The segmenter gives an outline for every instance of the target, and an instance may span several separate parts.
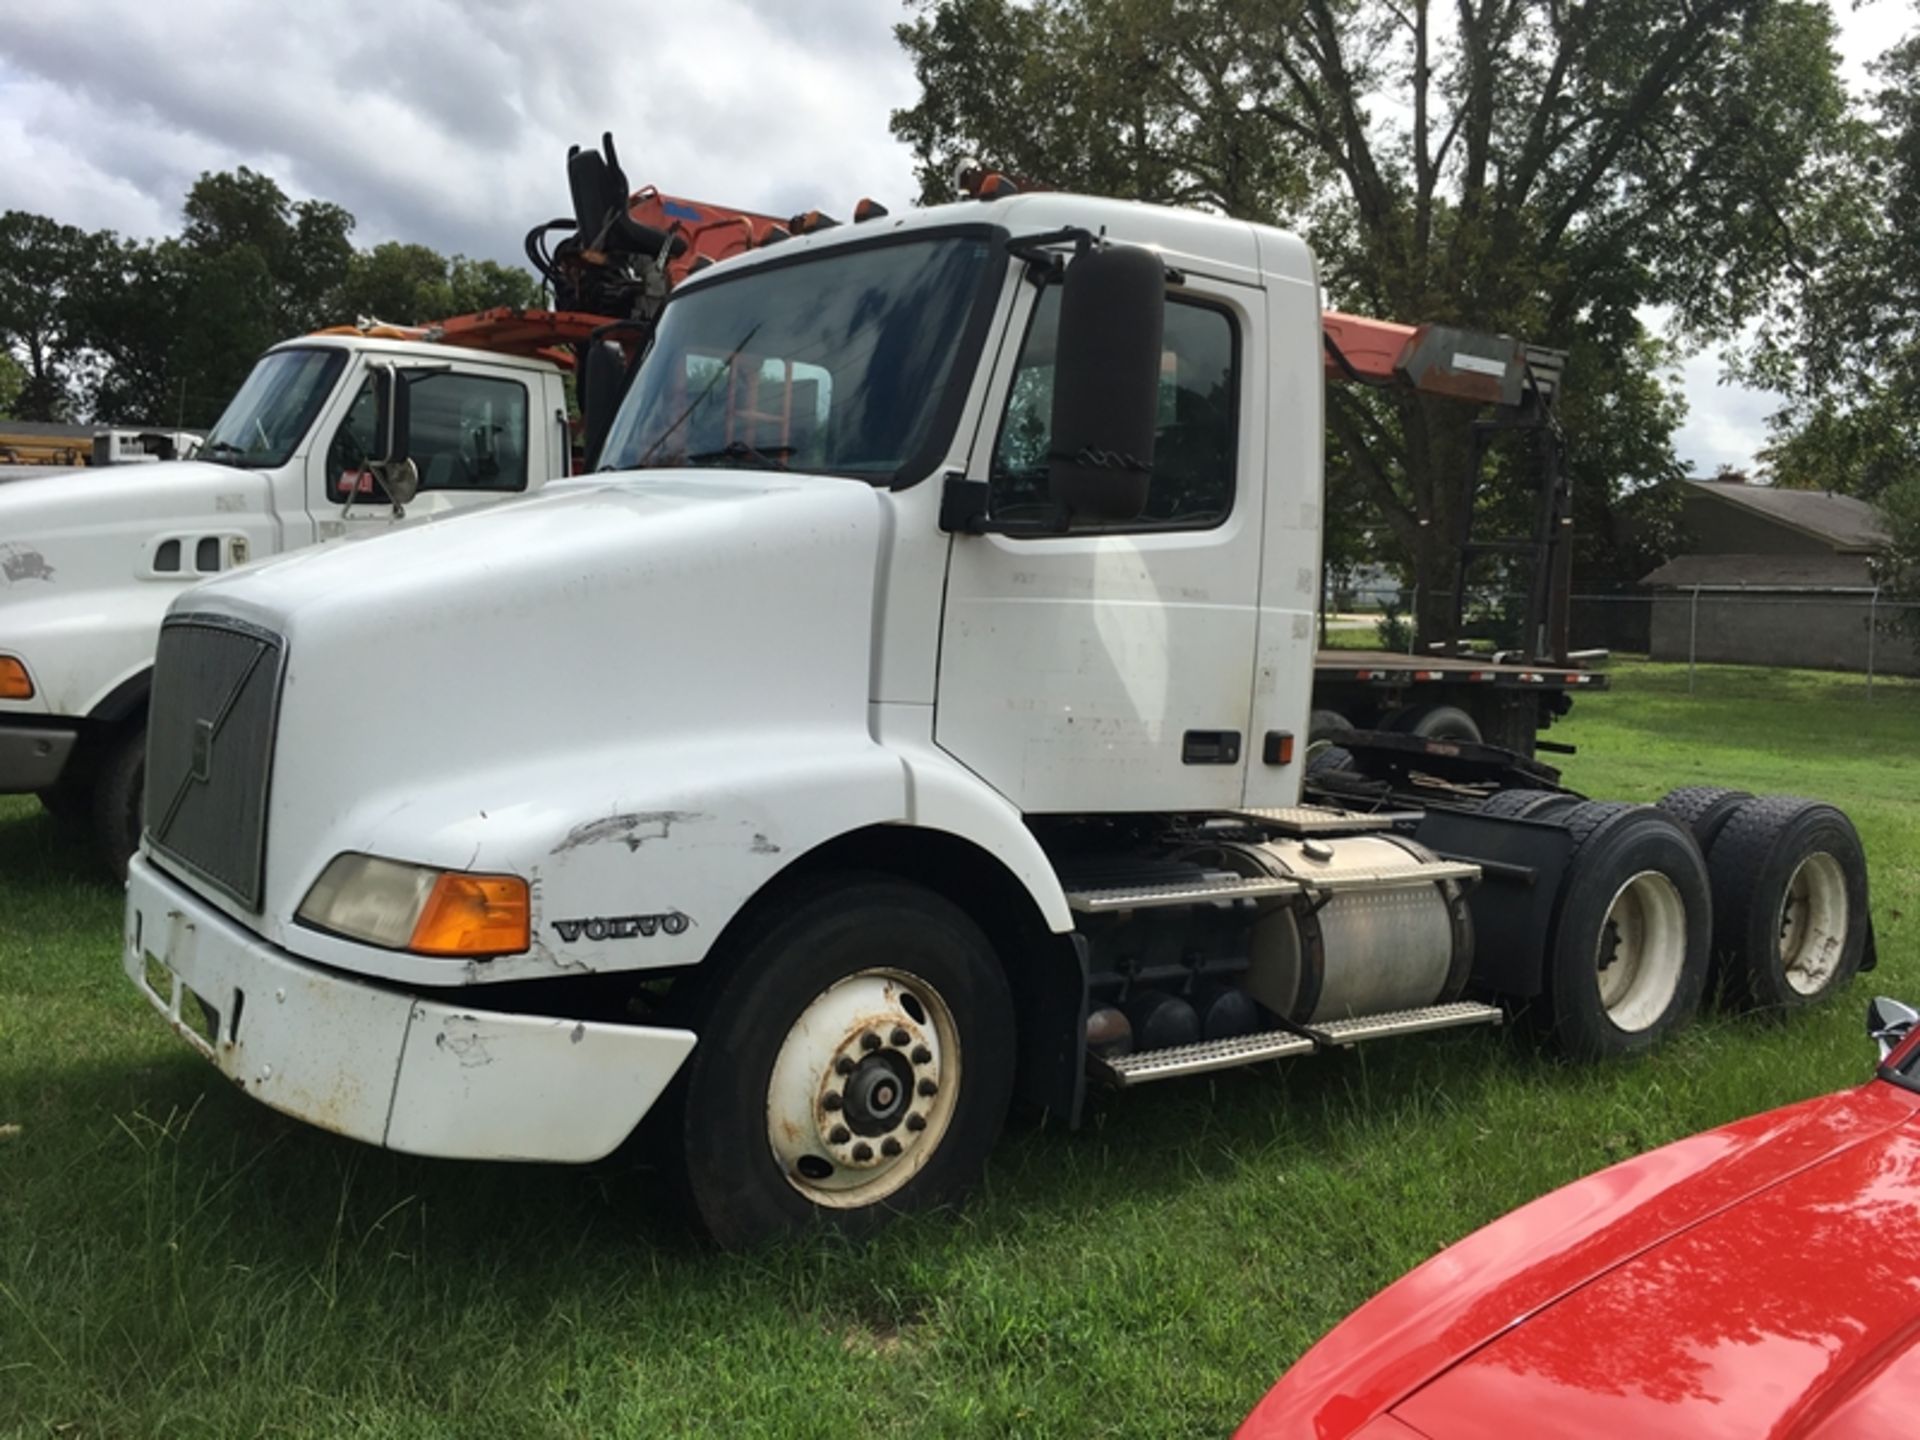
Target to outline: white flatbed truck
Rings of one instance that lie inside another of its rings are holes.
[[[1306,772],[1320,582],[1323,331],[1314,258],[1293,235],[1224,218],[1066,194],[951,205],[798,237],[699,274],[676,290],[607,438],[603,473],[548,484],[541,496],[353,547],[315,548],[203,584],[173,604],[161,632],[151,700],[145,834],[129,876],[124,965],[145,996],[231,1081],[264,1103],[339,1134],[419,1155],[580,1163],[603,1157],[648,1121],[703,1224],[729,1245],[822,1221],[851,1227],[960,1195],[977,1176],[1014,1096],[1075,1123],[1093,1085],[1119,1087],[1442,1027],[1491,1024],[1525,1007],[1578,1056],[1638,1052],[1691,1017],[1715,955],[1741,993],[1807,1004],[1842,984],[1868,955],[1864,865],[1850,824],[1828,805],[1686,791],[1669,810],[1581,802],[1536,765],[1531,791],[1478,746],[1403,734],[1360,745],[1322,788]]]

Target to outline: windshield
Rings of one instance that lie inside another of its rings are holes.
[[[984,232],[846,249],[761,269],[690,290],[669,303],[649,353],[610,430],[601,469],[713,464],[786,469],[888,482],[917,478],[939,457],[922,453],[944,444],[958,404],[946,405],[951,379],[970,373],[969,326],[996,275],[995,246]]]
[[[345,352],[332,349],[295,349],[274,352],[262,357],[210,433],[197,458],[247,467],[275,467],[287,462],[301,441],[345,364]]]

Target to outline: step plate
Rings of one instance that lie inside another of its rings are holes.
[[[1448,880],[1460,881],[1477,880],[1481,874],[1479,865],[1468,862],[1439,861],[1388,870],[1345,870],[1321,876],[1315,875],[1311,870],[1303,869],[1291,879],[1303,890],[1327,894],[1358,890],[1384,890],[1426,885]]]
[[[1225,812],[1233,818],[1252,821],[1265,828],[1285,836],[1302,837],[1384,831],[1392,829],[1396,824],[1416,822],[1423,817],[1419,811],[1369,813],[1345,811],[1329,807],[1303,805],[1294,807],[1248,808]]]
[[[1293,880],[1262,877],[1079,890],[1066,892],[1070,908],[1081,913],[1103,913],[1125,910],[1198,904],[1232,900],[1297,895],[1304,888]]]
[[[1312,1052],[1316,1048],[1312,1040],[1291,1031],[1275,1030],[1235,1038],[1105,1058],[1096,1057],[1090,1062],[1097,1074],[1115,1084],[1125,1086],[1231,1068]],[[1500,1023],[1504,1015],[1498,1007],[1471,1002],[1455,1003],[1330,1022],[1317,1028],[1342,1047],[1380,1038],[1469,1025]]]

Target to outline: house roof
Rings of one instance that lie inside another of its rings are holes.
[[[1868,556],[1858,553],[1827,555],[1763,555],[1691,554],[1678,556],[1642,578],[1641,584],[1658,588],[1869,592],[1875,588]]]
[[[1688,480],[1686,494],[1732,505],[1828,543],[1843,552],[1866,553],[1884,549],[1890,540],[1871,505],[1856,498],[1819,491],[1716,481]]]

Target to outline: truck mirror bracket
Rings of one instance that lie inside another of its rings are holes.
[[[988,513],[989,487],[986,481],[970,479],[960,472],[950,472],[944,477],[938,526],[943,532],[974,535],[991,534],[1038,537],[1067,534],[1068,518],[1062,511],[1045,520],[1003,522],[992,519]]]

